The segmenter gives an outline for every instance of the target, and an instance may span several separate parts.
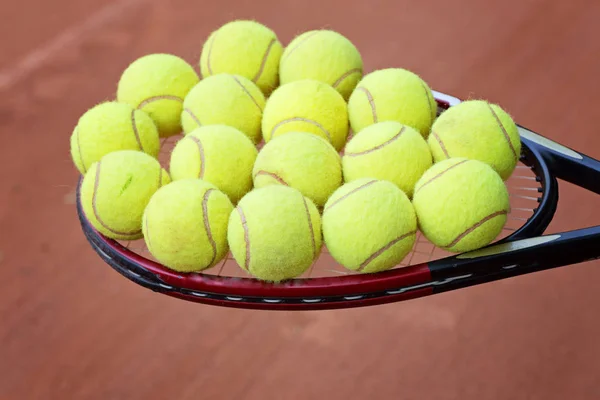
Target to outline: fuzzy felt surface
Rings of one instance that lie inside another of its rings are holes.
[[[181,117],[182,126],[186,134],[201,126],[217,124],[229,125],[243,132],[255,143],[261,142],[261,121],[265,104],[265,98],[259,87],[243,76],[222,73],[208,77],[199,82],[189,93],[184,102],[184,107]]]
[[[232,253],[238,264],[256,278],[267,281],[277,282],[297,277],[304,273],[318,256],[322,245],[321,218],[316,206],[296,189],[280,185],[271,185],[251,191],[243,198],[231,214],[228,227],[228,242]]]
[[[275,137],[290,132],[306,132],[315,134],[327,140],[339,151],[344,147],[348,134],[349,129],[347,105],[342,96],[329,85],[322,82],[310,79],[306,79],[289,83],[278,88],[267,101],[263,115],[262,126],[263,136],[266,143]]]
[[[342,172],[340,156],[329,142],[318,136],[309,133],[299,132],[291,132],[284,135],[279,136],[272,140],[261,149],[254,165],[252,174],[254,182],[254,186],[258,188],[273,184],[281,184],[290,186],[297,189],[305,196],[311,199],[318,207],[322,207],[330,196],[342,183]]]
[[[416,238],[417,222],[415,212],[409,199],[397,186],[390,182],[368,178],[362,178],[345,184],[337,190],[326,203],[323,214],[323,233],[325,243],[331,255],[341,264],[348,269],[365,273],[375,272],[389,269],[399,264],[413,248]]]
[[[437,112],[437,105],[430,88],[425,81],[413,72],[399,68],[386,68],[369,73],[362,79],[350,97],[348,104],[350,122],[354,132],[359,132],[367,126],[382,121],[396,121],[417,129],[426,139]]]
[[[191,178],[199,178],[211,183],[228,196],[235,205],[253,187],[252,170],[258,151],[250,139],[240,131],[232,127],[224,125],[208,125],[196,129],[180,140],[175,146],[171,154],[169,171],[172,179],[177,180]]]
[[[427,143],[420,133],[413,128],[394,121],[386,121],[368,126],[350,140],[346,147],[342,161],[343,165],[344,180],[348,182],[362,178],[372,178],[390,181],[398,186],[408,197],[412,198],[414,186],[423,173],[432,166],[432,156]]]
[[[169,174],[164,170],[156,159],[143,152],[131,150],[122,150],[105,155],[100,161],[93,164],[85,175],[81,187],[81,202],[84,213],[92,225],[101,233],[113,239],[134,240],[142,237],[142,216],[145,208],[153,194],[161,187],[170,182]]]
[[[424,174],[416,184],[413,203],[417,214],[420,230],[435,246],[454,252],[463,252],[478,249],[492,242],[500,233],[506,222],[510,206],[508,191],[501,177],[487,164],[479,161],[462,158],[452,158],[437,163]]]
[[[99,160],[106,154],[120,150],[137,150],[142,151],[154,157],[158,156],[160,145],[158,131],[153,121],[145,112],[138,110],[127,104],[114,102],[103,102],[86,111],[80,118],[70,138],[70,149],[73,162],[81,173],[85,174],[91,165]]]
[[[520,158],[521,142],[517,127],[510,115],[497,105],[481,100],[469,100],[452,107],[441,114],[432,126],[432,131],[428,141],[435,160],[439,161],[454,157],[462,157],[486,162],[494,168],[504,180],[508,179],[513,172]]]
[[[130,64],[123,73],[118,83],[117,94],[117,101],[127,103],[148,113],[156,124],[161,137],[167,137],[181,133],[180,118],[183,100],[194,85],[198,83],[199,78],[193,67],[184,60],[174,55],[161,53],[147,55],[139,58]]]
[[[279,66],[283,48],[274,31],[264,25],[252,20],[237,20],[226,23],[211,33],[203,46],[200,61],[201,74],[205,78],[216,74],[225,73],[240,75],[250,80],[258,86],[265,95],[269,95],[279,84]]]
[[[175,181],[159,189],[151,198],[144,212],[142,225],[145,243],[153,256],[168,268],[181,272],[190,272],[199,271],[212,267],[224,258],[228,251],[227,236],[227,227],[230,214],[233,209],[233,205],[227,196],[212,184],[200,179],[191,178]]]
[[[283,53],[280,64],[280,78],[282,84],[304,79],[315,79],[331,85],[347,100],[363,75],[363,61],[360,53],[354,44],[346,37],[335,31],[323,29],[307,31],[299,35],[290,42]]]

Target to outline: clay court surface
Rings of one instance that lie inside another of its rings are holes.
[[[312,312],[254,312],[197,305],[154,294],[133,284],[102,263],[82,236],[74,204],[78,175],[69,157],[69,137],[78,117],[93,104],[113,98],[121,71],[135,58],[151,52],[172,52],[197,65],[202,43],[213,29],[234,18],[254,18],[276,30],[284,45],[302,30],[327,27],[345,33],[361,50],[367,71],[390,66],[406,67],[420,74],[434,89],[464,98],[481,96],[504,106],[519,123],[566,145],[600,159],[598,119],[600,84],[600,3],[596,1],[505,0],[501,2],[467,1],[306,1],[70,0],[23,0],[4,3],[0,15],[0,160],[0,270],[0,400],[61,399],[311,399],[496,400],[504,399],[583,400],[600,399],[600,262],[588,263],[404,303],[344,311]],[[558,212],[548,232],[600,224],[600,200],[587,192],[563,184]]]

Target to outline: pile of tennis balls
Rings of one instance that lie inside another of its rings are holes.
[[[135,60],[125,69],[117,85],[116,99],[93,106],[80,117],[71,137],[71,152],[75,165],[84,176],[80,191],[82,208],[90,223],[106,237],[121,240],[143,239],[151,254],[167,268],[184,273],[202,271],[216,265],[230,252],[241,268],[260,280],[278,282],[303,275],[326,246],[333,258],[349,270],[365,273],[383,271],[398,265],[414,247],[418,230],[437,247],[453,252],[465,252],[486,246],[498,236],[506,222],[510,204],[505,182],[516,167],[522,149],[517,128],[510,115],[497,105],[483,100],[468,100],[437,116],[437,105],[429,85],[415,73],[403,68],[387,68],[364,74],[362,56],[352,42],[334,30],[312,30],[301,34],[284,47],[272,30],[257,21],[234,20],[213,31],[204,43],[199,62],[200,74],[186,61],[172,54],[151,54]],[[162,139],[184,133],[170,154],[169,171],[157,161]]]

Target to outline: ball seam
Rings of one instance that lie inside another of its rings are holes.
[[[257,74],[253,77],[252,82],[257,83],[261,76],[264,71],[265,65],[272,48],[276,42],[276,38],[272,38],[271,42],[269,44],[261,61]]]
[[[289,58],[293,52],[297,49],[308,40],[321,32],[320,30],[317,30],[313,32],[308,34],[302,39],[292,48],[290,50],[287,54],[286,53],[282,59],[281,58],[281,63]]]
[[[147,249],[152,253],[151,245],[151,241],[149,231],[149,227],[148,218],[147,214],[144,214],[144,222],[143,226],[146,226],[145,233],[143,232],[144,237]]]
[[[194,136],[189,135],[189,139],[196,143],[199,152],[200,162],[200,166],[199,171],[198,178],[202,179],[204,178],[205,168],[205,156],[203,146],[201,140]]]
[[[394,135],[393,137],[382,143],[376,146],[366,150],[364,150],[360,152],[344,153],[345,156],[353,157],[356,156],[367,154],[378,150],[392,143],[398,139],[405,130],[405,126],[402,126],[399,132]]]
[[[79,135],[80,130],[79,127],[76,127],[76,135],[77,147],[79,155],[79,156],[83,170],[84,175],[87,171],[84,160],[83,161],[81,146],[80,142]]]
[[[412,235],[416,234],[416,230],[403,234],[396,238],[392,240],[384,246],[369,256],[364,262],[360,264],[359,268],[356,270],[361,273],[370,263],[387,250],[404,239]]]
[[[332,139],[331,134],[318,122],[311,119],[300,117],[292,117],[283,120],[277,123],[272,129],[270,133],[269,140],[271,140],[275,134],[275,131],[281,126],[287,123],[299,121],[308,123],[313,125],[317,127],[323,131],[331,143]]]
[[[97,194],[98,190],[101,167],[101,162],[99,161],[96,168],[96,173],[92,198],[92,209],[95,217],[98,222],[106,229],[110,232],[116,235],[129,237],[130,236],[136,236],[141,233],[141,229],[134,231],[118,231],[111,228],[100,218],[97,210],[96,199]]]
[[[440,172],[427,181],[426,181],[415,190],[414,195],[415,195],[424,187],[439,178],[447,172],[460,165],[465,163],[469,161],[468,159],[465,159],[451,166]]]
[[[183,111],[187,113],[198,126],[199,127],[203,126],[202,125],[202,124],[195,114],[188,108],[184,108],[184,110]]]
[[[355,90],[359,90],[363,92],[364,92],[370,105],[371,111],[372,111],[373,121],[374,124],[378,122],[378,119],[374,99],[371,93],[367,88],[363,87],[359,87]]]
[[[362,69],[360,68],[353,68],[343,73],[337,80],[336,79],[332,85],[332,87],[337,89],[338,86],[347,78],[353,74],[358,73],[362,73]]]
[[[476,229],[495,217],[508,214],[508,210],[503,210],[494,212],[483,218],[463,232],[456,237],[451,243],[443,247],[450,248],[456,245],[465,237],[470,233],[471,233]]]
[[[136,124],[135,115],[136,109],[131,110],[131,121],[132,127],[136,141],[140,150],[144,152],[144,149],[142,145],[141,140],[138,129]]]
[[[266,175],[271,177],[276,180],[281,184],[286,186],[290,185],[280,176],[275,173],[269,171],[263,170],[258,170],[254,175],[253,179],[255,179],[260,175]]]
[[[439,136],[435,131],[431,131],[431,134],[433,137],[438,143],[439,144],[442,151],[446,157],[446,158],[450,158],[450,156],[443,142]]]
[[[245,253],[244,269],[250,273],[250,256],[251,258],[250,249],[250,241],[249,237],[248,224],[244,213],[241,206],[237,205],[236,209],[240,217],[241,224],[244,231]]]
[[[492,106],[488,103],[488,107],[500,128],[505,139],[516,161],[517,160],[518,162],[518,154],[517,154],[509,135],[495,111],[493,110]]]
[[[308,223],[311,236],[312,245],[313,251],[313,260],[317,255],[316,242],[315,238],[315,234],[313,225],[310,213],[306,199],[303,195],[301,195],[304,206],[307,216]]]
[[[255,99],[244,85],[240,81],[237,76],[233,75],[232,76],[233,78],[236,82],[242,89],[257,107],[258,108],[260,113],[262,113],[263,109],[262,108],[258,103],[256,99]]]
[[[430,92],[424,82],[421,82],[421,85],[424,91],[425,91],[425,95],[427,100],[427,104],[429,109],[430,119],[430,124],[433,123],[434,116],[433,112],[433,108],[430,101],[429,92]]]
[[[353,189],[339,198],[337,199],[332,203],[327,206],[323,211],[324,212],[331,210],[331,208],[343,200],[347,198],[351,195],[373,184],[378,182],[378,180],[371,180],[358,187]]]
[[[214,42],[215,42],[218,32],[215,32],[211,39],[208,50],[207,59],[206,64],[207,62],[207,66],[208,74],[211,75],[213,74],[211,64],[211,56]]]
[[[181,97],[173,95],[161,95],[157,96],[153,96],[145,99],[141,101],[137,107],[137,109],[141,109],[145,106],[153,102],[161,100],[171,100],[181,102],[183,102],[183,99]]]
[[[208,264],[205,268],[209,267],[215,261],[217,254],[217,246],[215,241],[210,227],[210,223],[208,219],[208,200],[210,195],[215,189],[210,188],[205,192],[202,204],[203,214],[203,221],[205,230],[210,244],[213,250],[213,254],[212,258]]]

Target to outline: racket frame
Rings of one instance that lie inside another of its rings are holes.
[[[401,301],[464,288],[498,280],[595,259],[600,256],[600,226],[542,236],[554,216],[558,202],[558,178],[574,183],[596,193],[600,193],[600,166],[599,162],[540,136],[519,125],[522,143],[521,161],[532,169],[541,185],[537,208],[528,220],[512,234],[493,244],[477,251],[455,255],[424,263],[376,273],[314,278],[302,278],[274,284],[248,278],[218,276],[207,273],[178,273],[140,255],[114,240],[107,238],[95,230],[84,215],[80,200],[80,183],[77,190],[77,209],[83,232],[92,247],[105,263],[130,280],[150,290],[185,300],[212,305],[238,308],[280,310],[299,310],[332,309],[368,306]],[[440,112],[461,102],[457,98],[433,91]]]

